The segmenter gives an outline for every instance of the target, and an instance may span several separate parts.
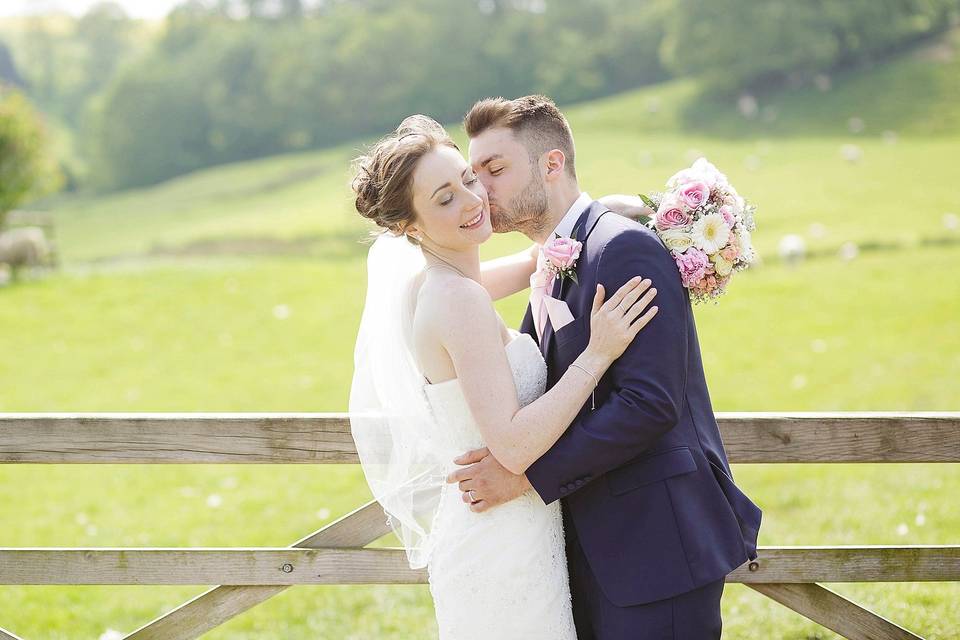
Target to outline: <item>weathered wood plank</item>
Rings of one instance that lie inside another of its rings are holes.
[[[757,561],[742,565],[728,576],[727,581],[747,583],[885,582],[960,581],[960,545],[904,545],[900,546],[803,546],[759,547]]]
[[[216,414],[0,414],[0,463],[305,463],[359,463],[350,431],[348,414]],[[960,462],[960,412],[903,414],[895,413],[722,413],[716,414],[731,463]]]
[[[263,547],[259,548],[83,548],[76,549],[40,548],[0,549],[0,584],[41,585],[59,584],[86,585],[100,584],[159,585],[211,585],[378,584],[410,584],[425,581],[425,573],[410,570],[403,549],[300,549]]]
[[[124,636],[123,640],[193,640],[223,624],[247,610],[290,588],[289,586],[218,586],[203,593],[177,608]]]
[[[91,414],[0,414],[0,463],[231,463],[287,464],[292,463],[359,463],[346,414],[287,414],[225,413],[182,414],[168,413],[124,414]]]
[[[828,589],[818,584],[751,584],[749,587],[850,640],[924,640],[917,635]]]
[[[718,413],[717,417],[725,447],[732,463],[960,463],[960,413],[952,412],[904,414],[881,412],[795,413]]]
[[[403,584],[424,582],[425,572],[409,570],[403,549],[202,548],[0,548],[0,584],[129,584],[148,585],[177,584],[282,585],[305,584]],[[955,546],[761,547],[758,561],[740,567],[728,576],[727,581],[749,583],[883,582],[960,581],[960,545]]]
[[[0,640],[23,640],[18,636],[14,635],[13,633],[6,630],[0,627]]]
[[[296,542],[291,546],[297,548],[361,548],[390,533],[391,529],[388,524],[384,510],[377,501],[370,501],[365,505],[312,534]]]
[[[289,586],[243,586],[222,585],[213,588],[125,636],[124,640],[193,640],[257,605],[284,591]],[[374,500],[292,545],[296,548],[357,548],[366,546],[389,532],[382,507]]]

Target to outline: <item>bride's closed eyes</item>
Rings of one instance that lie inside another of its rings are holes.
[[[469,186],[475,184],[478,180],[477,176],[473,172],[468,170],[462,177],[463,179],[463,184]],[[454,197],[453,193],[446,193],[439,203],[441,206],[445,206],[453,201]]]

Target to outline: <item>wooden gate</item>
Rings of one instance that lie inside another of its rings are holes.
[[[199,636],[290,587],[301,584],[413,584],[426,582],[426,572],[409,570],[403,550],[364,548],[389,532],[382,509],[374,501],[284,548],[0,548],[0,584],[9,585],[219,585],[125,636],[129,640],[189,640]],[[241,463],[354,464],[358,461],[346,414],[0,414],[0,463],[33,464],[116,463],[126,464]],[[758,560],[744,564],[727,577],[727,582],[740,582],[851,640],[922,638],[818,584],[822,582],[881,582],[960,581],[960,545],[914,545],[910,546],[760,547]],[[960,413],[721,413],[717,417],[731,463],[960,463]],[[18,637],[0,628],[0,640]]]

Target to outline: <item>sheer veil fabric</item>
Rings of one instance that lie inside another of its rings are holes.
[[[415,569],[427,567],[434,539],[434,522],[447,472],[449,452],[439,451],[432,436],[436,431],[435,419],[424,391],[424,380],[414,360],[412,337],[415,283],[426,265],[422,252],[403,236],[395,236],[386,231],[377,238],[368,253],[368,286],[354,353],[354,371],[349,402],[351,428],[366,479],[376,500],[384,507],[390,525],[404,546],[410,566]]]

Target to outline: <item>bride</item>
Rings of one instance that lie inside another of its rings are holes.
[[[608,299],[598,285],[590,318],[590,343],[552,389],[546,391],[546,364],[533,337],[507,328],[491,302],[527,288],[537,263],[537,248],[481,264],[478,247],[492,235],[490,208],[484,188],[442,127],[426,116],[412,116],[357,161],[353,187],[358,212],[382,228],[368,255],[368,289],[355,350],[355,368],[350,397],[351,427],[366,478],[404,547],[411,567],[426,568],[442,640],[486,639],[575,640],[576,634],[572,615],[559,500],[547,506],[531,488],[519,499],[483,512],[474,512],[445,477],[458,467],[453,461],[464,451],[486,447],[505,468],[519,475],[557,441],[589,398],[597,381],[656,313],[650,281],[635,277]]]

